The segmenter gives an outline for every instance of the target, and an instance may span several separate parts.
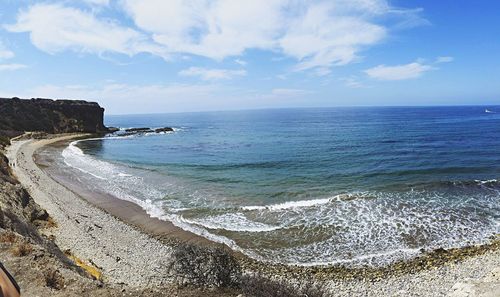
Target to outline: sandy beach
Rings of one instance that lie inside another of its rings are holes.
[[[9,149],[9,158],[15,165],[13,169],[15,174],[36,200],[55,220],[60,227],[51,230],[57,244],[64,250],[70,250],[74,255],[91,263],[101,270],[105,281],[116,283],[125,283],[131,286],[143,286],[147,284],[154,286],[159,286],[167,282],[168,276],[163,273],[171,256],[172,249],[168,246],[113,217],[99,208],[94,206],[62,185],[55,182],[40,169],[35,163],[32,156],[36,149],[54,142],[76,137],[76,135],[71,135],[50,139],[37,141],[31,140],[15,142]]]
[[[141,208],[133,203],[94,193],[86,193],[84,189],[76,187],[69,181],[64,184],[62,176],[58,183],[36,164],[33,154],[43,146],[83,136],[84,135],[71,134],[40,140],[25,140],[15,141],[8,149],[8,156],[11,161],[13,171],[38,204],[44,208],[56,222],[59,227],[51,229],[47,235],[53,235],[58,246],[63,250],[69,250],[72,254],[96,267],[102,272],[103,280],[113,284],[126,284],[132,287],[157,287],[170,283],[171,279],[166,269],[171,263],[173,248],[168,244],[168,240],[175,239],[205,245],[208,241],[175,227],[171,223],[149,218]],[[447,263],[428,269],[363,278],[341,279],[333,277],[322,277],[325,281],[325,287],[334,296],[500,296],[500,250],[492,249],[478,255]],[[278,277],[284,277],[277,272]],[[45,163],[43,167],[51,165]]]

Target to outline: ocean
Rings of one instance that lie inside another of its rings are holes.
[[[347,265],[382,265],[416,256],[422,252],[441,247],[446,248],[486,243],[500,231],[500,164],[500,107],[472,106],[454,107],[376,107],[307,109],[285,109],[140,115],[106,116],[105,125],[123,128],[142,127],[174,127],[174,132],[158,134],[152,133],[123,137],[114,136],[73,142],[60,153],[60,160],[82,181],[118,198],[138,203],[152,216],[167,220],[184,229],[227,245],[259,260],[302,265],[342,264]]]

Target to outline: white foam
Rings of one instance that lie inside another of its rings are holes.
[[[195,225],[199,225],[209,229],[221,229],[229,231],[244,232],[268,232],[277,230],[281,228],[280,226],[273,226],[266,224],[260,222],[252,221],[246,218],[243,213],[227,213],[221,215],[205,217],[204,218],[196,219],[191,220],[184,218],[184,221]]]
[[[500,199],[498,194],[479,194],[473,197],[460,195],[451,201],[446,200],[446,193],[439,193],[413,190],[404,192],[390,193],[382,192],[343,194],[327,198],[293,201],[261,206],[243,206],[238,209],[228,208],[225,213],[216,215],[210,214],[200,218],[184,218],[181,212],[187,209],[183,203],[169,205],[165,200],[160,200],[165,196],[138,176],[136,171],[129,171],[121,166],[96,159],[83,153],[73,141],[63,152],[64,161],[70,166],[98,179],[98,183],[108,192],[118,198],[134,202],[143,208],[150,216],[170,221],[176,226],[193,233],[224,244],[249,256],[260,260],[305,266],[337,264],[354,265],[361,263],[382,265],[392,261],[409,258],[418,253],[420,248],[442,247],[446,248],[486,242],[489,235],[500,232],[500,221],[490,218],[491,214],[482,214],[481,210],[492,210],[499,209]],[[278,249],[241,241],[239,246],[233,239],[215,234],[214,230],[256,233],[270,232],[267,234],[254,234],[255,238],[271,239],[282,234],[280,230],[295,232],[290,227],[300,230],[302,236],[311,238],[316,241],[310,245],[297,244],[293,247]],[[475,181],[480,184],[494,183],[498,180]],[[494,193],[486,187],[482,187],[486,193]],[[373,196],[377,199],[362,199]],[[475,211],[471,212],[470,207],[474,207]],[[326,237],[324,232],[330,232]],[[169,210],[166,206],[173,206]]]
[[[495,179],[491,179],[489,180],[476,180],[474,181],[480,184],[484,184],[495,183],[499,182]]]
[[[83,163],[91,161],[85,155],[75,144],[79,141],[75,141],[70,143],[70,144],[67,148],[63,150],[62,155],[64,159],[65,164],[87,174],[91,175],[97,178],[102,180],[106,180],[106,178],[99,175],[86,169],[76,165],[75,162],[77,159],[81,159]],[[94,162],[89,162],[92,163]]]
[[[251,211],[256,210],[268,210],[275,211],[289,209],[300,208],[311,207],[330,203],[333,200],[330,198],[326,198],[322,199],[305,200],[297,201],[291,201],[278,204],[269,205],[265,206],[244,206],[240,208],[243,210]]]
[[[121,177],[130,177],[133,175],[124,173],[119,173],[118,176]]]

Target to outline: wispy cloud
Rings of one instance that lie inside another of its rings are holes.
[[[190,67],[179,72],[179,75],[182,76],[199,77],[204,80],[212,80],[231,79],[238,76],[245,76],[247,72],[244,70],[217,69],[210,69],[198,67]]]
[[[110,4],[110,0],[82,0],[85,2],[91,5],[104,6],[108,6]]]
[[[13,71],[22,69],[27,68],[27,65],[21,64],[0,64],[0,71]]]
[[[275,96],[286,97],[293,97],[305,95],[311,93],[310,91],[302,89],[286,88],[276,88],[271,91],[271,94]]]
[[[295,71],[313,70],[320,75],[328,74],[333,66],[348,64],[356,60],[364,49],[379,43],[388,35],[389,28],[379,21],[385,17],[409,19],[414,23],[420,18],[418,11],[400,9],[394,10],[386,0],[327,0],[309,1],[277,0],[233,1],[217,0],[211,1],[199,0],[191,1],[123,0],[116,2],[117,13],[124,13],[133,21],[134,25],[124,25],[115,20],[100,16],[99,11],[89,11],[71,6],[71,1],[65,1],[61,4],[39,3],[19,12],[16,23],[4,27],[11,32],[29,32],[33,44],[41,50],[52,53],[70,50],[81,53],[103,54],[107,52],[123,54],[131,56],[140,53],[149,53],[168,59],[173,55],[197,55],[220,61],[230,57],[238,57],[253,49],[268,51],[296,61]],[[82,0],[93,5],[109,5],[109,0]],[[236,58],[236,63],[244,66],[246,62]]]
[[[356,77],[353,76],[349,77],[341,78],[340,81],[344,82],[344,83],[347,87],[355,89],[358,88],[362,88],[367,87]]]
[[[423,64],[419,61],[407,64],[391,66],[381,65],[368,69],[364,71],[368,76],[374,79],[381,80],[389,80],[389,81],[413,79],[422,76],[426,72],[435,69],[433,66],[429,65]]]
[[[0,60],[5,59],[10,59],[14,57],[16,55],[11,50],[7,49],[7,48],[0,40]]]
[[[241,59],[235,59],[234,62],[242,66],[246,66],[248,63],[245,61]]]
[[[101,54],[105,52],[119,53],[129,55],[145,52],[163,56],[161,48],[149,42],[147,36],[131,28],[123,27],[112,21],[107,19],[100,20],[91,13],[58,4],[36,4],[18,14],[16,23],[3,27],[10,32],[29,32],[32,43],[40,49],[49,53],[55,53],[67,50],[72,50],[77,52]]]
[[[437,57],[435,63],[448,63],[454,61],[454,58],[450,56],[439,56],[441,57]]]

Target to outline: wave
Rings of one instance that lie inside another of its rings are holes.
[[[307,208],[316,206],[325,205],[331,203],[335,201],[343,201],[350,200],[358,198],[366,198],[373,197],[363,192],[355,192],[353,193],[349,193],[339,194],[332,197],[326,198],[314,199],[308,200],[290,201],[281,203],[262,206],[243,206],[239,208],[247,211],[264,210],[275,211],[292,209]]]
[[[214,202],[200,194],[203,205],[171,202],[164,198],[165,194],[136,174],[137,170],[97,159],[84,153],[77,145],[79,141],[74,141],[63,152],[64,163],[90,176],[95,184],[117,198],[133,202],[142,207],[150,216],[170,221],[178,227],[213,241],[220,242],[253,258],[264,261],[307,266],[314,265],[372,263],[379,265],[413,256],[422,248],[439,247],[445,248],[485,242],[489,236],[500,231],[498,212],[500,208],[500,198],[496,186],[499,182],[495,179],[463,181],[443,181],[406,186],[397,190],[342,193],[323,198],[282,202],[268,205],[228,206],[215,209],[206,206]],[[278,248],[268,243],[284,241],[289,245]],[[243,233],[233,238],[233,234],[224,231]],[[450,187],[454,196],[448,198]],[[207,211],[197,211],[202,207],[207,207]],[[194,212],[189,208],[197,208]],[[196,217],[188,216],[194,213]],[[150,176],[149,172],[143,176]]]
[[[209,216],[204,218],[196,219],[189,219],[183,218],[185,222],[195,225],[199,225],[209,229],[221,229],[229,231],[242,232],[268,232],[277,230],[283,228],[280,226],[272,226],[267,224],[254,221],[248,219],[241,213],[228,213],[224,214],[215,216]]]
[[[161,206],[157,204],[152,200],[159,197],[160,193],[154,189],[147,186],[141,178],[126,172],[117,165],[97,159],[85,154],[81,149],[77,147],[78,143],[84,141],[98,140],[102,138],[90,138],[71,142],[62,152],[63,161],[68,166],[98,179],[95,186],[99,186],[107,192],[117,198],[135,203],[143,208],[147,213],[153,217],[160,217],[165,214]],[[130,193],[137,193],[142,198],[140,199]]]
[[[317,199],[297,201],[291,201],[278,204],[263,206],[244,206],[240,208],[243,210],[251,211],[256,210],[268,210],[275,211],[279,210],[299,208],[310,207],[320,205],[327,204],[331,202],[331,198],[325,198],[321,199]]]

